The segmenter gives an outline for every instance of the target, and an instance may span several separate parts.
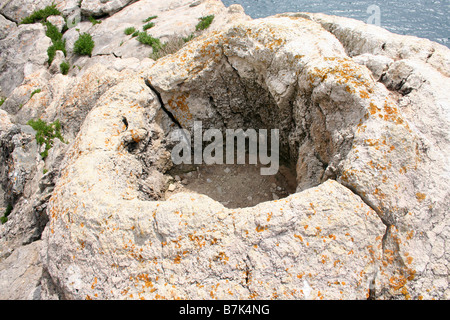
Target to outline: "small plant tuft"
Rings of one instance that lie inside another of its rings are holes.
[[[189,36],[185,37],[182,38],[185,43],[189,42],[190,41],[196,37],[194,33],[191,33]]]
[[[57,9],[55,4],[51,4],[53,5],[48,6],[43,9],[42,9],[35,11],[29,16],[23,19],[22,20],[20,24],[31,24],[37,22],[44,21],[47,17],[55,15],[61,15],[61,12]]]
[[[41,92],[41,89],[39,88],[35,90],[31,93],[30,99],[36,94]]]
[[[151,16],[147,18],[144,20],[142,21],[145,23],[146,23],[152,20],[157,18],[159,16],[154,15],[156,16]]]
[[[154,38],[150,35],[145,32],[139,32],[138,37],[137,35],[137,40],[143,44],[151,46],[153,50],[153,52],[157,52],[160,48],[161,50],[162,45],[159,39],[158,38]]]
[[[94,17],[90,16],[89,16],[88,20],[89,18],[89,20],[92,24],[93,25],[100,24],[103,22],[99,20],[96,20]]]
[[[91,56],[93,49],[95,46],[94,40],[93,42],[92,37],[89,33],[82,33],[84,34],[80,34],[78,40],[75,42],[74,47],[74,52],[80,55],[84,55]]]
[[[126,35],[130,35],[136,32],[136,31],[135,27],[129,27],[125,29],[124,32]]]
[[[148,23],[143,26],[143,30],[145,31],[155,26],[155,23],[151,22]]]
[[[205,29],[209,28],[209,27],[213,21],[215,16],[213,15],[209,15],[204,17],[199,18],[200,22],[197,24],[196,29],[197,31],[201,30],[205,30]]]
[[[0,106],[4,105],[2,104],[7,100],[5,98],[1,98],[0,96]]]
[[[36,140],[39,145],[45,144],[45,150],[41,154],[41,156],[44,160],[48,155],[48,151],[52,148],[54,139],[57,138],[61,141],[65,142],[61,134],[61,125],[58,119],[55,122],[48,124],[44,121],[40,119],[37,120],[30,120],[26,123],[29,125],[36,131]]]
[[[0,217],[0,221],[3,225],[4,224],[8,221],[8,217],[12,211],[13,210],[13,206],[10,204],[9,203],[2,217]]]
[[[46,26],[46,36],[50,38],[52,42],[52,44],[47,50],[48,58],[48,62],[50,65],[53,61],[57,50],[58,51],[59,50],[63,52],[66,57],[66,42],[61,32],[59,32],[59,31],[56,26],[55,26],[49,22],[44,22],[46,23],[42,23]]]
[[[69,63],[65,62],[62,62],[60,65],[60,70],[63,75],[67,75],[69,71],[70,67]]]

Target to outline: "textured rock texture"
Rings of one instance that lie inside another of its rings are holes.
[[[68,62],[78,65],[67,76],[50,72],[43,61],[14,82],[2,80],[2,94],[7,98],[0,111],[1,182],[4,199],[2,205],[14,204],[7,223],[0,226],[0,281],[13,293],[5,298],[82,299],[449,299],[449,216],[449,68],[450,50],[424,39],[394,35],[382,29],[352,20],[319,14],[295,13],[250,21],[239,5],[226,8],[218,1],[140,1],[132,3],[98,23],[80,22],[80,32],[90,32],[97,43],[92,57],[78,57],[69,52],[77,33],[71,29],[64,34],[69,47]],[[173,130],[179,126],[192,131],[194,121],[203,121],[203,129],[280,129],[282,159],[295,164],[297,192],[285,198],[232,210],[202,194],[184,192],[164,197],[171,181]],[[199,17],[214,13],[216,17],[209,30],[184,45],[179,51],[155,61],[147,59],[151,51],[122,32],[128,26],[140,27],[147,16],[158,15],[150,34],[162,38],[193,33]],[[40,156],[34,133],[26,121],[40,117],[49,123],[59,119],[66,144],[56,140],[45,161]],[[1,53],[7,68],[12,55]],[[23,278],[30,279],[28,287],[18,285]],[[27,265],[18,263],[20,256],[29,258]],[[36,39],[26,44],[34,49]],[[41,92],[29,97],[37,87]],[[41,251],[37,262],[35,251]]]

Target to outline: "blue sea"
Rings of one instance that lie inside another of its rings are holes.
[[[332,15],[341,16],[357,19],[369,23],[379,23],[380,26],[390,31],[398,34],[411,35],[429,39],[444,45],[450,48],[450,21],[449,17],[450,9],[450,0],[387,0],[383,1],[373,0],[344,1],[340,0],[316,0],[312,1],[304,0],[221,0],[227,7],[233,3],[240,4],[244,7],[246,13],[253,18],[261,18],[279,13],[290,12],[308,12],[315,13],[319,12]],[[379,12],[379,20],[368,20]],[[378,6],[379,11],[367,10]]]

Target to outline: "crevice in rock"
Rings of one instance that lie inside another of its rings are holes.
[[[156,96],[160,104],[161,108],[173,122],[174,123],[179,127],[177,128],[182,128],[181,124],[180,123],[175,117],[172,112],[169,111],[164,103],[160,93],[156,89],[150,82],[148,79],[145,79],[145,83]]]
[[[7,20],[13,23],[14,23],[17,27],[19,23],[6,15],[4,13],[0,13],[1,17],[2,16]]]
[[[377,206],[376,206],[364,196],[354,187],[346,184],[339,181],[336,181],[339,183],[361,199],[362,201],[374,211],[376,212],[380,219],[387,228],[389,228],[392,224],[383,218],[383,214],[382,213]]]

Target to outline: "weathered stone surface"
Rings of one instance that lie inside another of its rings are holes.
[[[40,300],[40,285],[42,270],[42,265],[39,258],[39,251],[41,247],[41,241],[37,241],[21,247],[16,250],[6,259],[0,259],[0,299],[5,300]]]
[[[191,194],[180,194],[164,202],[139,200],[138,186],[143,166],[127,147],[128,133],[145,146],[147,135],[158,137],[158,124],[154,122],[158,107],[157,101],[143,81],[129,79],[106,92],[88,116],[66,159],[66,165],[50,202],[49,212],[52,218],[44,237],[46,244],[43,251],[44,263],[57,286],[62,289],[66,298],[176,298],[272,298],[277,295],[286,298],[367,298],[370,283],[381,257],[381,240],[385,227],[373,211],[351,192],[335,182],[329,182],[316,189],[312,189],[286,199],[252,208],[232,211],[204,196]],[[96,269],[88,271],[79,262],[81,258]],[[315,251],[321,252],[315,259],[306,259]],[[345,267],[333,267],[341,262],[332,259],[338,256]],[[64,201],[64,194],[70,194],[71,202]],[[337,194],[333,201],[321,201],[330,198],[330,194]],[[326,290],[328,281],[332,282],[333,290]],[[128,128],[122,123],[122,116],[127,118]],[[152,138],[150,148],[159,141]],[[284,257],[281,261],[270,257]],[[333,274],[326,281],[325,274]]]
[[[22,19],[28,16],[37,10],[42,9],[52,4],[55,0],[0,0],[0,13],[9,19],[14,21],[19,24],[22,20]]]
[[[176,35],[185,38],[195,31],[195,26],[199,23],[199,18],[207,15],[214,14],[215,18],[210,28],[212,30],[219,30],[227,24],[235,21],[251,19],[243,11],[242,6],[234,6],[227,8],[219,1],[210,0],[202,2],[194,7],[190,5],[195,1],[185,0],[173,0],[165,1],[141,0],[126,7],[119,12],[103,20],[101,24],[93,26],[91,22],[81,22],[76,27],[69,30],[64,34],[69,52],[73,51],[73,45],[78,37],[78,28],[81,33],[87,32],[92,35],[95,45],[92,55],[113,55],[117,57],[128,58],[132,57],[141,59],[148,58],[153,49],[149,46],[142,44],[130,35],[125,35],[124,30],[129,27],[133,27],[142,32],[145,24],[144,20],[151,16],[158,16],[158,18],[151,21],[156,25],[146,31],[154,37],[160,39],[164,44],[171,36]]]
[[[15,207],[6,224],[0,226],[0,279],[26,245],[42,237],[41,255],[44,267],[33,271],[41,286],[33,284],[34,289],[18,289],[13,295],[49,299],[174,299],[368,299],[449,299],[450,291],[448,281],[450,256],[445,250],[450,240],[448,216],[450,151],[449,131],[449,50],[427,40],[401,36],[350,19],[303,13],[287,14],[250,21],[239,6],[224,7],[219,1],[141,1],[129,5],[96,25],[82,21],[76,28],[92,34],[96,43],[93,58],[72,56],[71,49],[79,31],[72,29],[66,32],[71,69],[68,76],[49,73],[42,59],[31,63],[29,55],[45,51],[30,49],[43,34],[41,26],[17,27],[0,45],[12,46],[11,34],[30,29],[37,33],[27,43],[20,70],[9,75],[13,80],[0,82],[8,98],[0,111],[1,176],[3,197]],[[166,192],[174,181],[167,173],[173,166],[169,153],[176,142],[171,134],[178,124],[191,131],[194,120],[201,120],[204,128],[280,128],[282,159],[296,163],[297,192],[288,197],[245,208],[229,209],[203,194]],[[146,17],[158,15],[149,33],[164,40],[172,35],[187,36],[194,30],[199,17],[215,13],[215,19],[209,30],[184,46],[179,52],[154,61],[147,58],[151,50],[122,32],[131,25],[140,30]],[[56,140],[45,162],[41,160],[32,129],[24,124],[35,117],[51,122],[59,118],[67,145]],[[3,66],[10,66],[12,48],[7,55],[2,52]],[[42,91],[30,98],[30,93],[39,87]]]
[[[31,25],[21,25],[15,29],[4,39],[0,41],[0,89],[6,97],[18,86],[22,83],[24,77],[36,71],[44,65],[48,59],[47,50],[51,44],[51,40],[45,36],[45,28],[40,24],[33,24]]]
[[[312,14],[308,13],[301,13],[297,14],[281,14],[291,16],[299,16],[314,20],[319,23],[327,30],[336,36],[343,45],[350,57],[366,53],[377,55],[383,55],[395,60],[400,59],[418,59],[431,65],[440,72],[447,77],[450,76],[450,58],[448,54],[448,48],[442,45],[423,38],[395,34],[377,26],[353,19],[316,13]]]
[[[16,24],[15,23],[11,21],[6,19],[3,15],[0,15],[0,40],[1,40],[7,37],[9,33],[10,33],[16,28]]]
[[[83,0],[81,3],[81,9],[83,14],[87,16],[91,16],[95,17],[107,15],[110,15],[120,10],[129,4],[137,0]]]

